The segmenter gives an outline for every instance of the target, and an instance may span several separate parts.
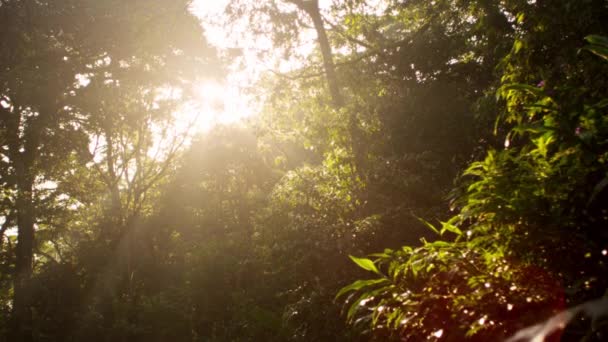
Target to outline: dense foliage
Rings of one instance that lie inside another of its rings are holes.
[[[264,73],[250,90],[259,102],[261,113],[245,122],[217,126],[193,139],[179,112],[192,107],[198,81],[223,77],[226,69],[218,56],[239,57],[208,45],[200,21],[189,11],[190,1],[0,0],[0,341],[419,341],[501,340],[568,308],[606,296],[608,285],[608,77],[608,4],[603,0],[434,0],[336,1],[322,8],[317,0],[231,1],[226,9],[226,28],[248,28],[243,37],[272,41],[271,50],[246,52],[291,61],[291,71]],[[600,341],[608,334],[605,308],[593,305],[564,329],[550,335],[552,339]],[[298,49],[298,44],[311,33],[317,50]]]

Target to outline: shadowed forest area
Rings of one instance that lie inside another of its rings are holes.
[[[608,341],[608,2],[604,0],[324,0],[223,1],[220,15],[210,18],[195,13],[215,0],[0,0],[0,342],[88,341]],[[218,85],[255,67],[258,71],[240,79],[238,96]],[[252,115],[230,104],[246,100]]]

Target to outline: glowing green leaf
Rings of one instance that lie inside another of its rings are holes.
[[[353,256],[349,256],[358,266],[368,271],[374,272],[375,273],[380,274],[379,270],[377,268],[372,260],[365,258],[358,258]]]

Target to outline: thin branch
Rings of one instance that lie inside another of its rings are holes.
[[[56,240],[51,239],[50,241],[52,244],[56,254],[59,256],[60,260],[64,261],[64,258],[58,244]]]
[[[46,258],[50,261],[57,265],[58,265],[61,263],[58,261],[53,257],[37,248],[35,252],[35,254],[38,254]]]
[[[354,37],[350,35],[346,34],[346,32],[323,16],[323,20],[330,26],[330,28],[336,32],[341,36],[347,40],[353,43],[364,47],[370,49],[374,48],[374,46],[368,43]]]

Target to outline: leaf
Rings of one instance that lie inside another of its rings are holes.
[[[374,272],[375,273],[380,274],[379,270],[377,268],[372,260],[365,258],[359,258],[352,256],[349,255],[350,259],[354,262],[360,267],[368,271]]]
[[[608,37],[597,35],[590,35],[584,38],[586,41],[591,44],[584,47],[583,49],[587,50],[601,57],[606,60],[608,60]]]
[[[588,43],[593,44],[599,45],[608,46],[608,37],[606,37],[599,35],[589,35],[584,38]]]
[[[425,220],[421,218],[417,217],[417,219],[434,232],[439,235],[441,235],[438,229],[433,226],[432,224]]]
[[[437,249],[450,247],[452,245],[450,242],[439,240],[437,240],[430,243],[428,243],[425,245],[433,248],[437,248]]]
[[[600,100],[598,103],[594,104],[594,107],[599,108],[603,108],[608,106],[608,98],[607,98]]]
[[[390,286],[381,287],[377,289],[364,293],[359,297],[353,303],[350,307],[347,314],[347,319],[352,322],[359,308],[363,308],[370,309],[361,304],[361,301],[366,300],[374,300],[378,296],[385,296],[395,291],[394,285],[388,285]],[[378,318],[374,316],[381,314],[377,310],[379,306],[382,306],[384,301],[382,301],[378,304],[376,304],[374,308],[373,321]]]
[[[551,130],[551,128],[541,125],[543,124],[537,123],[534,123],[530,124],[521,124],[516,126],[511,130],[518,135],[523,135],[526,133],[537,133],[546,132]]]
[[[446,231],[448,231],[460,236],[463,234],[461,230],[457,227],[447,222],[441,222],[442,226],[441,234],[443,235]]]
[[[389,281],[389,280],[385,278],[381,278],[381,279],[358,280],[349,285],[346,286],[341,289],[340,290],[335,297],[335,299],[337,299],[346,293],[350,292],[351,291],[357,291],[363,289],[363,288],[372,286],[385,283]]]
[[[368,255],[370,256],[380,258],[386,259],[390,257],[388,254],[384,253],[375,253]]]
[[[348,321],[352,321],[356,312],[361,307],[360,302],[373,296],[369,293],[365,293],[358,297],[349,308],[348,312],[347,313],[347,317]]]
[[[606,60],[608,60],[608,47],[596,45],[588,45],[584,47],[584,49],[589,51],[600,57],[601,57]]]
[[[508,84],[502,87],[503,90],[512,90],[526,92],[530,93],[537,96],[542,96],[544,95],[542,90],[537,87],[525,84],[515,83],[511,84]]]
[[[516,40],[513,45],[513,50],[516,54],[521,50],[523,46],[523,42],[520,40]]]

